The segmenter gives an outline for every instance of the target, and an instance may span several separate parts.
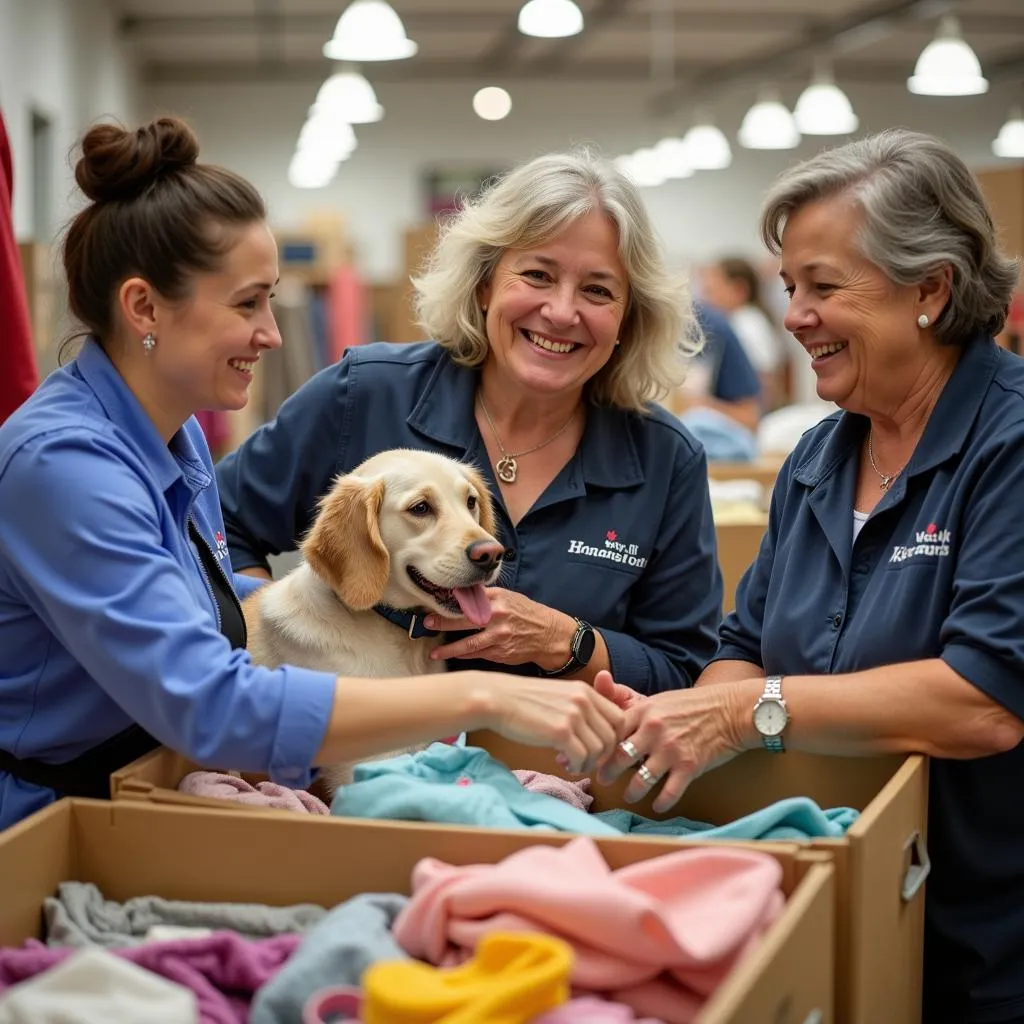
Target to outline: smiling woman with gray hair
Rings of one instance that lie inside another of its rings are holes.
[[[603,667],[640,691],[651,693],[691,685],[716,649],[722,597],[704,451],[674,416],[653,403],[680,383],[699,336],[683,282],[669,272],[639,192],[614,166],[585,152],[540,156],[493,181],[446,223],[424,273],[415,282],[419,320],[431,342],[409,345],[373,344],[355,347],[293,396],[270,423],[220,466],[219,479],[234,566],[264,573],[266,554],[294,548],[335,475],[390,447],[430,448],[481,467],[497,499],[499,537],[507,549],[499,585],[486,590],[487,606],[454,608],[450,617],[428,616],[422,627],[451,634],[433,656],[460,667],[485,664],[524,674],[593,680]]]
[[[1024,745],[1024,537],[1020,525],[1024,477],[1024,362],[995,345],[1020,269],[998,247],[992,219],[976,181],[958,156],[938,138],[894,129],[826,152],[782,174],[766,198],[761,228],[790,299],[785,323],[812,360],[819,395],[842,409],[805,434],[777,477],[766,540],[738,589],[735,611],[722,624],[720,651],[692,690],[641,700],[618,688],[616,700],[629,708],[629,737],[603,770],[609,779],[639,764],[628,795],[636,798],[664,780],[656,807],[669,808],[693,777],[749,748],[792,749],[839,755],[922,752],[931,756],[929,842],[933,862],[927,893],[924,1019],[930,1024],[1024,1021]]]

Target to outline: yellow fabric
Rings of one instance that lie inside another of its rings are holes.
[[[438,968],[416,961],[380,962],[369,967],[362,978],[363,998],[360,1017],[363,1024],[524,1024],[537,1016],[564,1003],[569,997],[569,977],[574,957],[570,946],[558,938],[538,933],[514,933],[494,932],[481,939],[473,959],[455,968]]]

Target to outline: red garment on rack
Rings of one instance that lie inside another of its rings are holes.
[[[13,228],[13,164],[10,144],[3,118],[0,112],[0,424],[36,389],[38,378],[23,273]]]
[[[329,327],[328,350],[328,363],[338,362],[348,347],[361,344],[366,340],[365,320],[366,316],[366,298],[364,281],[352,265],[343,265],[333,272],[328,282],[328,321]]]

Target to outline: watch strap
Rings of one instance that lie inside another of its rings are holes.
[[[568,661],[558,669],[552,670],[540,669],[542,676],[554,678],[562,676],[576,668],[583,668],[587,664],[581,661],[578,656],[579,645],[585,631],[589,630],[593,631],[593,627],[580,618],[576,617],[577,628],[570,643],[570,653]]]

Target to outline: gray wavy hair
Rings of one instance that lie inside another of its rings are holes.
[[[441,344],[458,364],[476,367],[484,362],[490,349],[478,296],[480,287],[489,281],[504,251],[547,243],[572,223],[596,209],[606,213],[618,230],[618,254],[627,273],[629,294],[615,354],[587,384],[588,398],[599,403],[639,412],[683,383],[688,358],[701,349],[702,335],[691,306],[686,279],[668,272],[660,243],[636,186],[611,164],[585,150],[537,157],[495,180],[447,222],[422,274],[414,278],[416,319],[425,332]]]
[[[783,172],[768,192],[762,207],[759,234],[770,251],[779,256],[786,219],[805,204],[845,193],[851,196],[862,210],[864,223],[856,242],[862,254],[898,285],[917,285],[948,265],[952,270],[951,297],[934,326],[935,337],[942,343],[965,343],[980,332],[998,334],[1005,324],[1010,300],[1019,280],[1019,261],[1007,256],[998,245],[993,219],[976,180],[953,149],[936,137],[898,127],[825,151]]]

